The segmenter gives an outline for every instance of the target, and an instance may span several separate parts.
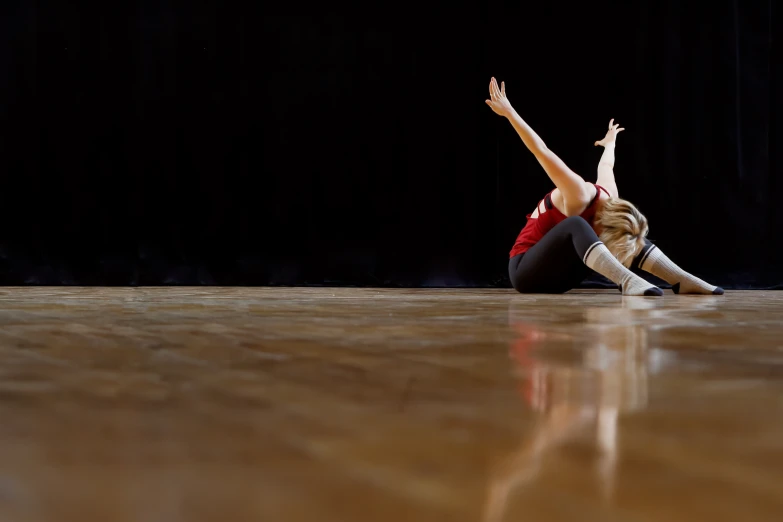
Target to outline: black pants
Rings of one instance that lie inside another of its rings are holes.
[[[600,240],[588,222],[579,216],[573,216],[564,220],[547,233],[540,241],[526,252],[509,259],[509,275],[513,287],[520,293],[563,293],[576,287],[592,272],[583,262],[584,255],[589,247]],[[652,245],[648,240],[645,246],[633,261],[632,269],[637,266],[639,261]]]

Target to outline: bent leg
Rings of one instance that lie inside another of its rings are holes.
[[[573,217],[565,220],[554,227],[535,245],[525,253],[511,259],[509,273],[513,287],[520,293],[532,293],[555,294],[567,292],[580,284],[591,272],[582,260],[583,253],[598,239],[591,227],[583,218]]]
[[[589,274],[588,267],[603,275],[619,285],[624,295],[662,295],[662,291],[634,274],[619,263],[599,239],[590,225],[581,217],[573,216],[564,220],[547,233],[538,243],[525,253],[512,259],[509,266],[509,274],[514,288],[521,293],[563,293],[577,286]]]

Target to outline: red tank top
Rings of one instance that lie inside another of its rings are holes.
[[[514,245],[510,253],[510,258],[525,252],[543,238],[546,233],[559,223],[566,219],[566,216],[561,212],[552,204],[551,197],[551,190],[542,201],[544,201],[546,212],[540,213],[540,201],[537,206],[540,215],[536,218],[531,218],[532,214],[527,215],[527,223],[518,236]],[[604,188],[598,185],[594,184],[596,188],[596,195],[590,204],[579,216],[583,218],[592,226],[595,215],[596,206],[601,190],[609,194]]]

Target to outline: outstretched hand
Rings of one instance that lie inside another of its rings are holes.
[[[508,116],[513,109],[506,95],[504,82],[502,82],[499,89],[496,79],[492,77],[489,85],[490,99],[484,101],[496,114],[503,116]]]
[[[614,142],[618,133],[626,129],[623,128],[618,128],[620,124],[614,124],[614,119],[611,119],[609,123],[609,129],[605,137],[601,140],[595,142],[595,146],[605,146],[609,143]]]

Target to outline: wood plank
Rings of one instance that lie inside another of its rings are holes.
[[[781,520],[783,505],[783,292],[732,292],[722,296],[665,296],[661,298],[624,298],[615,291],[577,291],[558,296],[522,296],[510,290],[463,289],[228,288],[0,288],[0,520],[123,521],[138,520],[336,522],[367,521],[608,521]]]

